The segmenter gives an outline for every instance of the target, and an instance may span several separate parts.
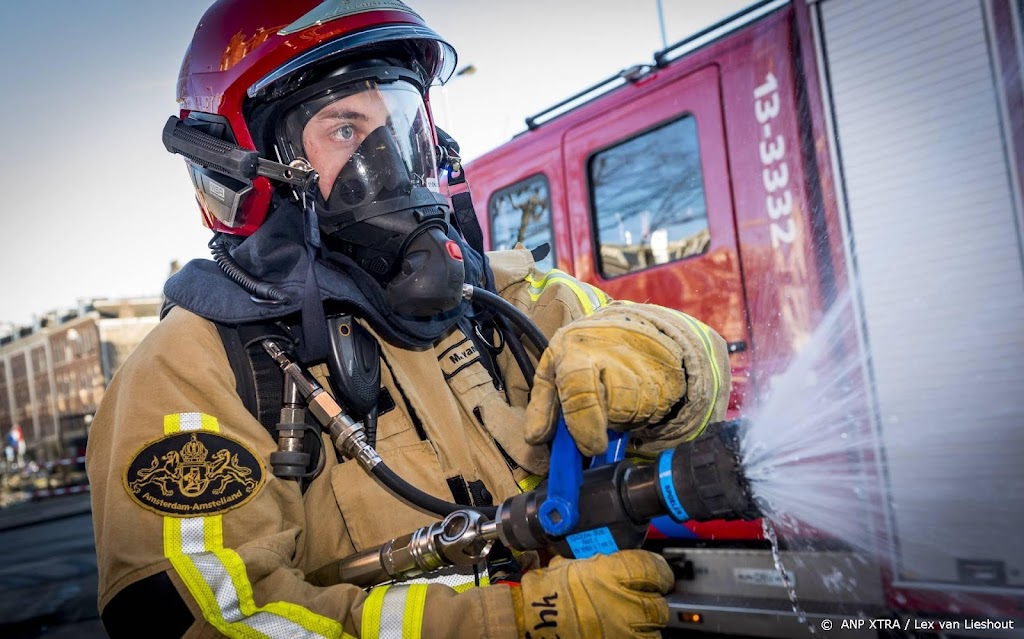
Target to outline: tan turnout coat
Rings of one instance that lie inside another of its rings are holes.
[[[327,439],[326,468],[303,495],[295,482],[274,478],[268,460],[277,443],[245,407],[235,390],[235,379],[215,325],[177,307],[166,316],[115,375],[93,424],[87,453],[99,567],[99,605],[101,609],[125,586],[158,573],[166,573],[195,619],[186,637],[245,636],[328,637],[386,635],[387,628],[402,628],[425,637],[517,637],[511,595],[504,584],[458,591],[439,584],[366,591],[349,583],[320,588],[306,582],[303,575],[354,552],[375,546],[437,520],[393,496],[353,461],[338,463]],[[376,448],[383,460],[403,479],[443,500],[452,501],[448,478],[482,482],[496,504],[532,486],[547,470],[547,447],[527,445],[520,434],[527,400],[526,384],[506,348],[499,357],[512,405],[495,386],[469,339],[455,328],[432,348],[406,351],[382,341],[382,381],[397,406],[379,417]],[[560,272],[537,273],[529,252],[521,249],[489,254],[499,293],[528,313],[549,338],[560,327],[610,302],[603,293]],[[661,309],[679,327],[677,340],[685,342],[689,406],[676,417],[688,433],[724,416],[729,390],[729,371],[724,341],[712,330],[697,330],[679,314]],[[193,502],[201,510],[173,511]],[[421,439],[413,420],[421,424],[427,440]],[[181,498],[183,491],[200,500]]]

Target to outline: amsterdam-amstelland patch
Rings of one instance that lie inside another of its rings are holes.
[[[246,446],[234,439],[217,433],[202,431],[191,431],[171,434],[148,444],[133,458],[123,477],[125,487],[131,497],[141,506],[162,515],[178,517],[194,517],[224,512],[242,505],[251,499],[260,489],[264,480],[264,470],[259,458]]]

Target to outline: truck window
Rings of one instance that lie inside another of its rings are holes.
[[[539,174],[527,178],[495,192],[491,197],[488,206],[490,222],[491,246],[494,250],[512,249],[519,241],[531,250],[544,243],[548,243],[551,249],[548,255],[537,263],[537,270],[548,271],[556,264],[551,216],[550,191],[547,178]]]
[[[588,184],[591,191],[598,263],[601,276],[609,278],[702,254],[707,250],[710,239],[695,117],[689,115],[620,143],[592,156],[588,168]]]

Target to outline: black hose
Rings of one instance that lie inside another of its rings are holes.
[[[503,298],[482,288],[472,287],[472,299],[504,316],[516,325],[524,335],[530,339],[541,354],[548,347],[548,340],[540,330],[525,313]]]
[[[388,489],[418,507],[443,517],[457,510],[474,510],[491,520],[495,519],[497,512],[497,506],[475,506],[463,505],[447,502],[428,494],[405,481],[383,463],[378,463],[371,471]]]
[[[493,521],[497,514],[497,506],[474,506],[452,503],[435,497],[421,490],[405,481],[384,463],[379,463],[370,470],[390,491],[418,507],[443,517],[457,510],[474,510]],[[473,287],[472,298],[481,304],[495,311],[500,319],[506,319],[516,325],[535,345],[541,353],[548,347],[548,340],[528,316],[506,300],[484,289]],[[528,383],[532,385],[533,367],[521,343],[514,339],[505,341],[516,346],[510,346],[517,362],[524,371]],[[507,331],[511,330],[506,321],[503,328]]]
[[[213,237],[208,244],[214,259],[226,275],[250,294],[256,302],[275,304],[280,304],[288,301],[286,294],[278,288],[271,284],[260,280],[256,278],[242,268],[229,253],[229,249],[217,236]]]
[[[497,506],[469,506],[448,502],[428,494],[405,481],[384,463],[378,463],[371,471],[389,490],[416,506],[443,517],[457,510],[474,510],[491,519],[496,518]],[[508,322],[513,323],[531,340],[541,353],[548,347],[548,340],[527,315],[499,296],[483,289],[473,287],[472,299],[496,312],[500,330],[511,333],[512,329]],[[531,388],[534,374],[533,366],[523,346],[518,339],[505,339]]]
[[[372,447],[376,446],[378,416],[379,416],[378,408],[375,405],[364,418],[364,428],[366,436],[367,444]]]
[[[527,384],[528,389],[532,390],[535,373],[535,369],[522,343],[516,334],[513,327],[507,317],[500,314],[496,314],[495,319],[498,325],[498,330],[505,335],[505,343],[507,344],[512,355],[523,374]]]

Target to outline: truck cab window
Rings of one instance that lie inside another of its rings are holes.
[[[702,254],[707,250],[710,239],[695,117],[687,116],[629,139],[592,156],[588,168],[589,187],[591,191],[599,269],[602,277],[609,278]]]
[[[531,250],[544,243],[548,243],[552,249],[545,258],[537,263],[537,270],[546,271],[554,267],[556,262],[551,216],[550,191],[547,178],[542,175],[534,175],[495,192],[492,196],[488,206],[490,223],[491,245],[494,250],[512,249],[519,241]]]

